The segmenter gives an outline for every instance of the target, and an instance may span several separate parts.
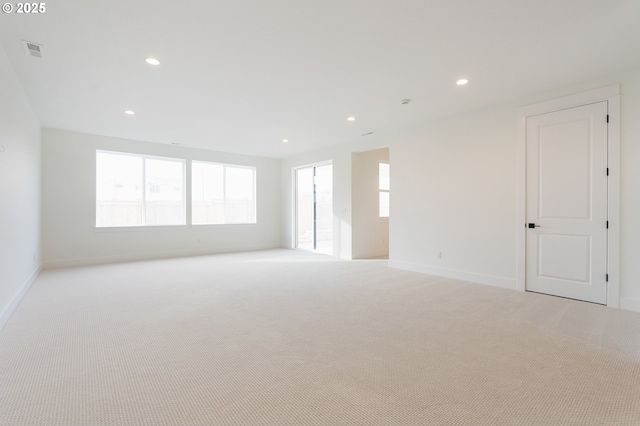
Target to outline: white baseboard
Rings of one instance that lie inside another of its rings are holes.
[[[38,276],[42,269],[42,265],[38,265],[32,273],[22,285],[18,291],[0,313],[0,330],[2,329],[9,319],[31,286]]]
[[[281,248],[280,244],[265,244],[267,245],[246,246],[226,247],[223,249],[204,249],[175,251],[155,252],[150,252],[122,255],[75,258],[65,259],[48,260],[44,264],[44,269],[97,265],[130,262],[159,259],[163,259],[194,256],[228,253],[250,251],[264,250]]]
[[[620,300],[620,308],[625,310],[637,312],[640,312],[640,299],[635,298],[621,297]]]
[[[423,273],[431,275],[449,278],[503,288],[517,290],[517,283],[516,279],[510,279],[502,277],[460,271],[409,262],[398,261],[390,259],[388,263],[389,267]]]

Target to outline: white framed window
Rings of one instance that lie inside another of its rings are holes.
[[[390,202],[390,168],[389,163],[381,162],[379,164],[379,218],[389,218]]]
[[[240,224],[256,224],[256,171],[255,167],[222,164],[197,161],[192,161],[192,225]]]
[[[179,159],[97,150],[96,155],[96,227],[124,227],[149,226],[186,225],[185,177],[185,160]]]

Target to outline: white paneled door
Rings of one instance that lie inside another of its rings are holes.
[[[528,117],[526,123],[527,187],[526,290],[603,304],[607,303],[607,215],[608,211],[607,194],[607,101]]]

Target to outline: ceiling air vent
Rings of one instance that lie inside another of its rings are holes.
[[[38,58],[42,59],[43,57],[43,45],[42,45],[24,40],[23,39],[23,43],[25,50],[26,54],[32,57]]]

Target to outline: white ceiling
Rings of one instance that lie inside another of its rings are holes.
[[[398,128],[603,76],[636,65],[640,60],[640,0],[310,0],[111,0],[107,1],[65,0],[47,2],[44,15],[0,14],[0,39],[43,127],[48,127],[162,143],[180,143],[195,147],[272,157],[282,157],[351,140],[371,131],[386,133]],[[22,44],[23,39],[44,45],[45,58],[41,60],[26,56]],[[156,69],[143,61],[149,55],[163,61]],[[457,87],[454,82],[463,75],[472,81],[467,87]],[[135,110],[135,117],[122,114],[125,109]],[[404,97],[413,100],[407,107],[400,104]],[[345,121],[350,114],[358,119],[354,122]]]

